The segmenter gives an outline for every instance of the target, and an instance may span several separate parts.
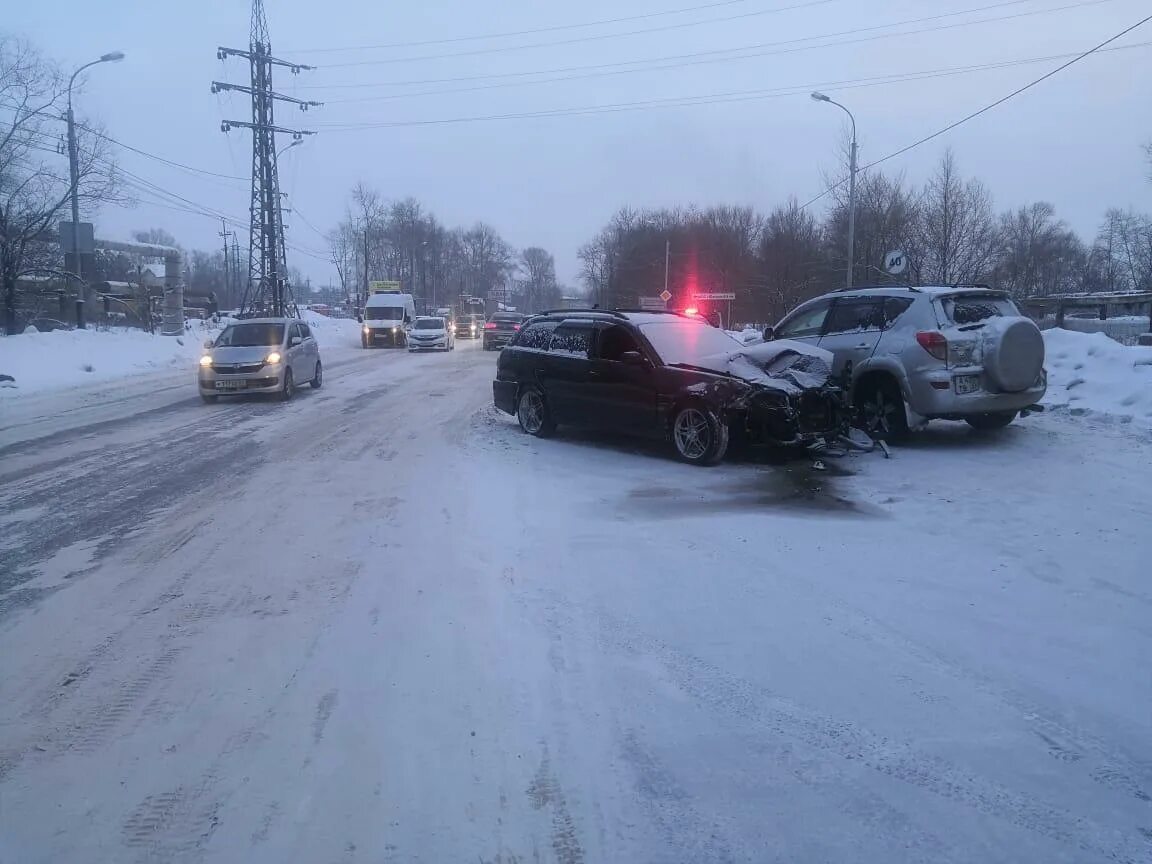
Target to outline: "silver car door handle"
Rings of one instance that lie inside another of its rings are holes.
[[[855,345],[854,350],[867,350],[871,348],[871,346],[867,344],[860,344],[856,346]]]

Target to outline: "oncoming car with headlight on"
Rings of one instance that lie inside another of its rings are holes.
[[[316,340],[306,322],[290,318],[259,318],[239,321],[229,325],[216,339],[205,342],[205,354],[199,359],[198,385],[201,398],[206,402],[215,402],[220,395],[251,393],[274,393],[286,401],[291,398],[297,385],[307,382],[316,389],[322,386],[323,370]]]

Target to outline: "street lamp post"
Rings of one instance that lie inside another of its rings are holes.
[[[850,158],[848,234],[848,241],[846,287],[850,289],[853,285],[854,265],[854,250],[856,182],[857,168],[857,140],[856,123],[853,115],[845,106],[818,91],[811,94],[811,98],[816,101],[829,103],[840,108],[848,115],[851,123],[851,131]]]
[[[115,51],[103,55],[98,59],[83,65],[74,71],[70,79],[67,90],[67,134],[70,169],[70,188],[72,227],[72,249],[75,260],[75,271],[80,282],[79,287],[80,296],[77,302],[76,313],[78,329],[84,329],[83,310],[85,287],[79,240],[79,200],[78,196],[79,176],[78,151],[72,100],[72,91],[75,80],[80,73],[91,66],[106,62],[117,62],[125,58],[123,52]]]

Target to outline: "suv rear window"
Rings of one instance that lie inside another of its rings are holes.
[[[556,328],[552,335],[550,346],[550,352],[588,358],[592,342],[592,327],[585,325],[561,325]]]
[[[960,325],[975,324],[992,317],[1013,316],[1020,314],[1013,302],[1006,297],[970,295],[968,296],[949,296],[941,299],[941,306],[948,319],[955,324]]]
[[[553,333],[557,326],[557,322],[540,322],[522,329],[514,343],[518,347],[540,350],[547,350]]]

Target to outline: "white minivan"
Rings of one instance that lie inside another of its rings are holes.
[[[408,332],[416,316],[413,295],[396,292],[382,292],[370,295],[365,305],[362,324],[362,348],[370,348],[382,345],[389,347],[408,347]]]

